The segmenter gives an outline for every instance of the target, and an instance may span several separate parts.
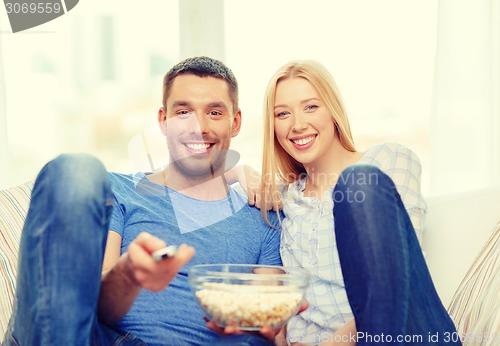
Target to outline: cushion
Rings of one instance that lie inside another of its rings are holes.
[[[497,345],[500,340],[500,224],[499,222],[467,273],[456,292],[449,307],[449,311],[456,325],[459,335],[463,335],[463,345]]]
[[[3,337],[5,331],[7,327],[12,308],[15,288],[18,252],[21,232],[28,208],[32,189],[32,183],[30,182],[15,187],[0,191],[0,342]]]

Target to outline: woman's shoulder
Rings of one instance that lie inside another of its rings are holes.
[[[370,147],[365,151],[359,163],[362,164],[369,164],[379,166],[379,167],[390,161],[390,162],[399,161],[412,161],[419,165],[420,160],[414,151],[407,147],[399,143],[395,142],[386,142],[384,143],[378,144]]]
[[[370,156],[379,155],[388,155],[388,156],[400,153],[403,154],[409,154],[414,152],[409,148],[400,143],[396,142],[385,142],[374,145],[370,147],[365,151],[365,155],[372,155]]]

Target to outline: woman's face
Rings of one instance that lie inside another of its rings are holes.
[[[288,79],[278,82],[276,89],[274,111],[274,129],[277,140],[286,152],[299,162],[305,166],[316,163],[320,160],[325,158],[326,152],[339,143],[336,139],[336,131],[333,119],[329,111],[324,103],[320,98],[315,88],[304,78],[297,77],[297,78]]]

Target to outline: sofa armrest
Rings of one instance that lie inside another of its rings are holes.
[[[11,312],[14,297],[17,269],[18,252],[21,233],[29,205],[33,184],[30,182],[12,188],[0,191],[0,341],[7,327]]]

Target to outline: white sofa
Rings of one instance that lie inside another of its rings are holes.
[[[493,229],[500,221],[500,187],[496,187],[467,192],[427,198],[428,208],[426,219],[423,242],[423,250],[426,256],[426,260],[434,282],[443,303],[448,306],[457,288],[476,257],[488,239]]]
[[[443,303],[448,306],[457,288],[476,257],[487,240],[493,228],[500,219],[500,187],[428,199],[428,212],[424,234],[423,247],[431,274]],[[0,341],[3,336],[10,315],[14,290],[17,262],[17,257],[21,228],[27,211],[32,185],[28,183],[0,192]],[[494,331],[500,339],[500,329]],[[494,345],[494,343],[474,343],[485,345]],[[495,266],[500,267],[500,259]]]

